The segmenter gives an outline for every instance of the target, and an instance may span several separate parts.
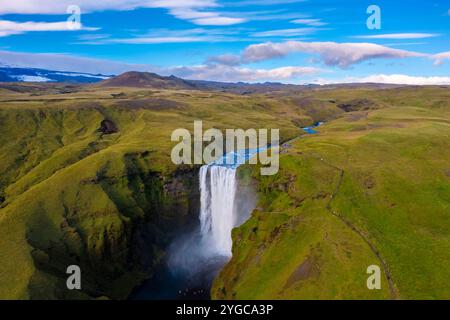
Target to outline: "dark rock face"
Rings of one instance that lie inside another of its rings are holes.
[[[112,97],[116,99],[118,98],[122,98],[126,97],[126,94],[122,92],[121,93],[115,94],[114,93],[110,95],[112,96]]]
[[[127,72],[112,78],[105,80],[101,82],[101,86],[112,87],[133,87],[142,88],[167,89],[195,89],[195,85],[189,82],[179,78],[173,76],[169,77],[161,76],[157,74],[145,72],[140,72],[130,71],[132,72]]]
[[[116,124],[112,121],[108,119],[106,119],[101,122],[101,126],[99,130],[101,132],[104,134],[110,134],[117,133],[119,130]]]
[[[338,104],[338,107],[346,112],[348,112],[366,110],[374,109],[376,106],[374,102],[368,99],[357,99],[344,103]]]
[[[198,168],[182,167],[169,174],[153,171],[142,165],[149,152],[126,154],[126,171],[121,175],[104,175],[101,171],[96,178],[85,182],[83,189],[93,185],[99,185],[114,203],[117,211],[100,210],[82,215],[78,212],[78,208],[65,208],[65,216],[60,226],[54,226],[55,230],[60,229],[63,236],[49,244],[41,243],[37,230],[43,226],[52,226],[51,222],[38,215],[31,225],[26,236],[32,250],[31,254],[39,274],[56,280],[53,293],[42,290],[42,280],[37,276],[33,276],[28,287],[31,299],[88,299],[102,296],[114,299],[124,299],[144,280],[150,278],[163,261],[168,246],[178,234],[192,227],[197,221],[199,206]],[[66,290],[66,267],[73,264],[78,265],[83,273],[83,289],[75,292]],[[107,219],[111,222],[107,228],[91,227],[80,232],[83,219],[92,220]]]

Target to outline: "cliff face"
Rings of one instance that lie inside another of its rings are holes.
[[[112,116],[118,132],[107,134],[98,130],[104,115],[97,110],[82,109],[61,111],[47,110],[12,110],[1,114],[5,132],[11,139],[4,139],[4,148],[11,149],[2,165],[7,167],[1,181],[2,202],[0,212],[0,227],[1,233],[0,250],[3,262],[0,268],[2,273],[9,276],[0,278],[0,298],[67,299],[104,297],[118,299],[125,299],[134,287],[151,275],[164,256],[166,247],[181,228],[188,227],[197,217],[199,203],[197,169],[193,167],[165,168],[155,164],[159,158],[148,142],[127,146],[127,117],[134,116],[129,113]],[[66,289],[66,270],[69,265],[79,265],[82,272],[82,291],[71,291]],[[20,119],[15,130],[11,121]],[[125,143],[117,143],[125,135]],[[11,143],[15,137],[20,145]]]
[[[92,297],[104,296],[115,299],[124,299],[139,282],[151,276],[165,255],[165,250],[179,230],[188,227],[197,216],[198,203],[196,170],[178,171],[166,176],[158,172],[148,171],[136,163],[142,154],[128,155],[127,173],[123,176],[101,176],[93,181],[86,182],[89,187],[100,187],[111,202],[112,209],[80,212],[76,205],[66,204],[59,228],[55,227],[55,236],[47,242],[39,241],[41,230],[54,227],[51,221],[33,221],[28,226],[27,241],[31,249],[35,270],[28,286],[29,297],[33,299],[52,298],[74,298],[73,293],[66,290],[65,271],[68,265],[74,264],[80,266],[83,274],[83,290],[76,293]],[[49,286],[45,279],[54,279],[53,285]]]
[[[279,173],[275,176],[259,177],[259,202],[250,219],[233,231],[233,257],[213,283],[212,298],[253,299],[412,298],[416,299],[449,298],[450,258],[448,247],[450,230],[448,221],[450,153],[449,136],[449,92],[447,87],[401,88],[385,90],[311,90],[308,99],[290,99],[286,96],[241,96],[217,93],[114,89],[97,90],[90,87],[73,93],[63,92],[53,86],[32,84],[1,89],[0,124],[0,299],[127,297],[134,286],[149,277],[164,256],[166,247],[175,233],[197,219],[197,167],[178,168],[170,162],[171,134],[177,128],[191,128],[194,120],[203,119],[205,128],[280,128],[283,141],[303,133],[296,127],[329,117],[330,121],[318,129],[319,134],[290,141],[281,152]],[[82,291],[69,291],[65,286],[67,265],[78,264],[82,270]],[[382,290],[367,290],[367,269],[368,265],[379,265],[382,269]],[[110,95],[123,93],[116,99]]]
[[[259,181],[259,202],[250,219],[240,227],[233,230],[233,257],[215,280],[211,292],[213,299],[381,299],[390,297],[389,286],[386,275],[382,275],[382,290],[368,290],[366,286],[366,268],[370,265],[383,265],[366,241],[354,228],[353,224],[348,224],[336,214],[333,201],[338,195],[347,201],[341,190],[342,180],[340,165],[328,162],[330,158],[337,162],[342,159],[339,153],[332,158],[323,148],[318,155],[316,144],[307,144],[313,138],[305,137],[284,150],[281,158],[279,175],[273,176],[260,176],[256,169],[253,174]]]
[[[173,130],[180,128],[192,129],[194,120],[203,119],[206,127],[233,128],[281,128],[281,137],[290,137],[299,131],[290,120],[291,115],[304,117],[301,109],[286,112],[293,106],[282,104],[282,111],[274,100],[266,105],[264,97],[251,97],[195,91],[185,92],[123,88],[78,87],[71,93],[57,85],[30,85],[1,88],[0,122],[0,262],[0,299],[59,298],[87,298],[105,296],[111,298],[126,298],[133,288],[152,274],[154,268],[163,259],[166,246],[179,228],[188,228],[191,220],[197,218],[198,185],[197,167],[177,168],[170,159],[170,151],[175,144],[170,139]],[[67,265],[79,265],[82,270],[82,291],[68,291],[65,286]]]
[[[280,172],[274,176],[260,176],[256,169],[254,174],[259,182],[259,202],[249,221],[233,231],[233,257],[215,280],[212,289],[212,298],[217,299],[449,299],[450,259],[448,245],[449,192],[448,173],[450,154],[449,98],[432,102],[438,95],[422,99],[418,107],[395,107],[384,109],[354,111],[317,128],[318,134],[304,136],[283,146],[280,158]],[[371,266],[379,266],[381,289],[371,291],[367,285]]]

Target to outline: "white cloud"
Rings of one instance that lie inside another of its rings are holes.
[[[327,25],[327,23],[321,21],[321,19],[297,19],[290,22],[297,24],[302,24],[310,26],[317,27]]]
[[[17,75],[19,76],[11,76],[14,78],[18,80],[18,81],[29,82],[48,82],[53,81],[50,79],[45,77],[39,76]]]
[[[304,18],[307,16],[294,11],[290,11],[286,9],[279,9],[277,10],[262,10],[252,11],[232,12],[233,16],[242,18],[247,20],[256,21],[261,21],[290,20]]]
[[[182,66],[168,69],[169,73],[188,79],[197,80],[209,80],[229,82],[236,82],[241,81],[250,82],[273,81],[284,81],[294,79],[303,76],[316,74],[320,72],[320,69],[311,67],[296,67],[290,66],[271,69],[254,69],[237,67],[218,64],[203,64],[205,65],[189,66]]]
[[[208,62],[216,63],[231,66],[236,66],[240,64],[241,64],[241,59],[239,56],[231,54],[223,54],[225,55],[221,55],[208,58]]]
[[[189,20],[193,23],[199,25],[214,25],[218,26],[238,24],[246,21],[246,19],[240,18],[229,17],[223,16],[219,13],[211,11],[201,11],[195,10],[189,7],[175,7],[170,9],[170,13],[176,17],[185,20]]]
[[[314,28],[294,28],[292,29],[288,29],[272,30],[261,32],[253,33],[252,36],[257,37],[282,37],[301,36],[306,35],[314,33],[320,29]]]
[[[192,22],[198,25],[213,25],[217,26],[230,25],[241,23],[246,21],[245,19],[239,18],[225,17],[218,16],[214,17],[196,19],[192,20]]]
[[[427,56],[416,52],[395,49],[371,43],[347,43],[325,42],[309,42],[287,41],[288,42],[274,43],[270,42],[252,45],[248,46],[242,53],[242,61],[248,63],[283,57],[293,53],[302,53],[319,54],[324,63],[331,66],[338,66],[342,68],[367,60],[379,58],[402,58],[423,56]]]
[[[191,21],[192,23],[202,25],[230,25],[244,22],[246,19],[228,17],[219,12],[211,10],[221,7],[216,0],[112,0],[104,1],[82,0],[77,0],[76,3],[81,9],[82,13],[86,13],[109,10],[119,11],[132,10],[139,8],[162,8],[167,9],[170,14],[180,19]],[[65,14],[68,7],[74,4],[72,0],[16,0],[12,1],[3,1],[0,10],[0,14]]]
[[[238,37],[239,31],[229,28],[203,29],[205,28],[194,28],[192,29],[171,30],[165,29],[152,29],[152,31],[148,33],[128,38],[110,38],[106,37],[92,38],[84,36],[79,38],[82,44],[87,44],[98,45],[115,43],[132,44],[148,44],[171,43],[210,42],[245,41],[242,37]]]
[[[437,65],[439,65],[443,64],[444,60],[450,60],[450,51],[446,52],[445,52],[433,55],[433,56],[430,57],[435,60],[434,64]]]
[[[380,74],[363,77],[349,77],[344,79],[334,80],[318,79],[313,83],[322,84],[353,83],[377,83],[388,84],[411,85],[450,85],[450,77],[442,76],[432,76],[428,77],[422,76],[412,76],[400,74],[392,74],[390,75]]]
[[[418,39],[435,37],[440,36],[440,34],[426,33],[394,33],[392,34],[386,34],[372,35],[354,36],[354,38],[367,39]]]
[[[46,31],[63,31],[86,30],[93,31],[98,30],[98,28],[84,27],[80,23],[74,22],[70,23],[66,21],[62,22],[17,22],[5,20],[0,20],[0,37],[25,33],[27,32]]]

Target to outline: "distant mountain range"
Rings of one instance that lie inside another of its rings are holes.
[[[262,93],[277,91],[294,91],[312,89],[352,88],[360,88],[367,87],[381,89],[388,88],[401,87],[405,85],[366,83],[355,83],[333,84],[326,85],[310,84],[294,85],[275,82],[251,83],[238,82],[234,83],[199,80],[188,80],[172,76],[163,76],[153,73],[131,71],[99,82],[99,85],[105,87],[131,87],[161,89],[188,90],[211,90],[243,94]]]
[[[307,84],[300,85],[277,83],[279,82],[249,83],[240,82],[234,83],[199,80],[188,80],[172,76],[162,76],[154,73],[131,71],[116,76],[112,75],[93,74],[78,72],[70,72],[56,71],[41,69],[17,67],[0,65],[0,82],[68,83],[77,84],[95,84],[105,87],[131,87],[161,89],[186,90],[211,90],[229,92],[244,94],[261,93],[273,91],[294,91],[315,88],[319,88],[328,89],[342,87],[348,88],[375,87],[379,89],[396,87],[400,87],[403,85],[378,84],[374,83],[336,84],[327,85]]]
[[[130,71],[116,76],[112,75],[93,74],[78,72],[66,72],[41,69],[18,67],[0,65],[0,82],[30,82],[51,83],[60,82],[81,84],[86,83],[99,83],[99,85],[107,87],[134,87],[160,89],[202,90],[209,90],[232,91],[242,93],[249,93],[271,91],[275,90],[298,89],[304,86],[270,82],[253,84],[241,82],[233,83],[199,80],[185,80],[172,75],[170,76],[162,76],[154,73]],[[319,85],[307,85],[307,87],[314,86]]]
[[[76,72],[70,72],[54,71],[42,69],[28,68],[4,66],[0,66],[0,82],[57,82],[80,83],[93,83],[108,79],[113,76],[109,76],[98,74],[92,74]]]
[[[170,76],[162,76],[154,73],[144,72],[139,72],[131,71],[102,81],[98,84],[105,87],[134,87],[158,89],[196,90],[212,90],[229,92],[233,92],[241,94],[247,94],[272,91],[293,89],[298,90],[304,88],[319,87],[321,86],[313,84],[309,85],[296,85],[270,82],[260,83],[248,83],[240,82],[234,83],[199,80],[186,80],[172,75]]]

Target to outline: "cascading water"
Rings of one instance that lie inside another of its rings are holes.
[[[236,168],[216,165],[205,165],[201,167],[199,176],[200,178],[201,206],[200,215],[200,230],[203,242],[209,245],[213,252],[210,253],[228,257],[231,256],[232,243],[231,234],[232,229],[235,225],[236,220],[235,215],[235,202],[237,186],[236,175]]]
[[[201,206],[200,211],[200,231],[202,244],[209,256],[219,256],[230,258],[232,254],[232,239],[231,235],[232,229],[242,223],[242,216],[248,217],[255,204],[248,200],[252,208],[248,209],[242,200],[238,205],[238,184],[236,176],[236,171],[238,167],[267,147],[262,148],[246,149],[228,153],[210,164],[202,166],[199,173],[201,198],[200,199]]]
[[[199,225],[195,229],[179,235],[177,239],[173,241],[168,250],[167,269],[163,269],[137,293],[134,297],[157,298],[182,298],[205,299],[209,298],[209,289],[214,279],[222,267],[232,257],[232,229],[245,222],[248,218],[256,205],[256,193],[251,183],[238,183],[237,168],[251,158],[269,147],[260,147],[258,148],[241,150],[228,153],[211,163],[200,168],[199,174],[200,204]],[[161,287],[155,286],[155,284],[162,283]]]
[[[200,224],[196,229],[180,235],[171,245],[168,251],[167,265],[134,295],[135,298],[154,299],[167,299],[182,298],[205,299],[209,298],[209,289],[214,278],[223,266],[231,257],[232,242],[231,233],[232,229],[245,222],[248,218],[256,205],[256,193],[251,185],[245,186],[237,181],[237,168],[259,152],[270,147],[253,148],[229,153],[210,164],[202,166],[199,172],[200,194],[200,211],[199,220]],[[322,124],[317,122],[313,127],[303,129],[308,133],[316,133],[312,128]]]

